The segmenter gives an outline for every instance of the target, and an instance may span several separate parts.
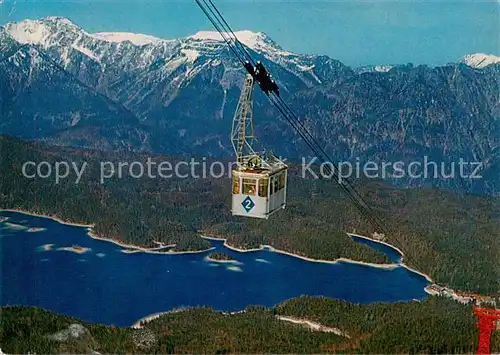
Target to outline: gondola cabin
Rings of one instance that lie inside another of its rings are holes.
[[[287,170],[287,166],[279,161],[274,162],[276,163],[265,167],[260,167],[232,170],[232,215],[267,219],[275,212],[286,207]]]

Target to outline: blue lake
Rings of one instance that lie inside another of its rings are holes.
[[[143,316],[180,307],[209,306],[217,310],[232,311],[242,310],[249,305],[273,306],[287,299],[304,295],[321,295],[359,303],[409,301],[427,298],[424,288],[428,283],[425,278],[402,267],[384,269],[342,262],[334,264],[314,262],[268,250],[242,253],[226,249],[221,241],[211,241],[217,249],[207,252],[194,254],[162,255],[143,253],[123,254],[121,246],[89,238],[86,228],[64,225],[53,220],[13,212],[1,211],[0,216],[10,218],[0,224],[1,268],[1,305],[28,305],[37,306],[92,322],[129,326]],[[223,251],[238,261],[238,265],[209,262],[206,258],[208,254],[216,250]],[[82,254],[56,249],[76,245],[92,249],[86,253]],[[380,250],[392,253],[389,257],[397,262],[400,256],[394,249],[384,246]],[[15,225],[46,228],[43,232],[30,232]],[[43,245],[54,244],[49,250],[44,250]]]

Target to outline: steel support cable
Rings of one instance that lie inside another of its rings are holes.
[[[201,3],[201,1],[206,2],[203,0],[195,0],[197,4],[216,29],[221,35],[223,39],[229,47],[232,52],[233,52],[240,62],[244,65],[245,60],[240,57],[241,54],[237,52],[230,41],[226,39],[226,38],[223,32],[219,27],[219,25],[216,20],[212,18],[205,8]]]
[[[359,194],[358,192],[347,179],[340,180],[337,172],[333,171],[331,167],[328,164],[327,167],[332,173],[337,180],[340,186],[346,189],[343,189],[348,193],[352,194],[355,199],[358,200],[362,207],[367,210],[369,214],[373,216],[372,218],[376,221],[376,225],[383,230],[382,223],[381,223],[373,210]],[[303,123],[294,113],[281,97],[275,95],[274,97],[281,103],[284,108],[295,120],[301,127],[303,131],[310,138],[317,148],[321,153],[320,155],[315,151],[316,156],[325,163],[330,163],[335,170],[335,168],[331,159],[324,149],[315,139],[312,135],[303,124]],[[343,181],[344,183],[340,182]]]
[[[384,232],[384,228],[372,218],[369,213],[363,205],[363,204],[358,201],[349,189],[347,189],[342,183],[338,183],[344,192],[358,210],[363,217],[371,224],[381,232]],[[295,122],[290,119],[283,111],[283,109],[278,106],[278,109],[286,119],[289,123],[299,134],[316,156],[321,158],[321,154],[319,152],[302,132]],[[327,170],[328,168],[334,177],[338,182],[338,175],[327,166]]]
[[[239,41],[234,33],[215,6],[211,0],[209,5],[206,0],[196,0],[200,8],[201,8],[217,30],[223,39],[244,66],[245,62],[245,56],[254,66],[253,60],[250,55]],[[201,3],[202,2],[211,14],[211,16],[206,10]]]
[[[217,14],[219,18],[219,22],[222,26],[223,29],[225,29],[225,32],[233,36],[233,40],[235,44],[236,48],[237,46],[241,52],[243,52],[247,59],[252,65],[253,67],[256,64],[251,56],[246,49],[238,39],[230,26],[226,21],[215,5],[212,0],[208,0],[211,6],[215,11]],[[205,2],[206,4],[206,0],[202,0]]]
[[[195,0],[198,5],[202,10],[210,21],[214,26],[220,34],[224,41],[230,46],[232,46],[231,40],[225,37],[227,37],[227,33],[223,30],[220,28],[224,26],[220,19],[217,18],[217,15],[211,7],[207,4],[206,0]],[[239,60],[240,59],[240,55],[238,55]],[[234,51],[234,48],[231,49]],[[209,13],[210,11],[211,15]]]

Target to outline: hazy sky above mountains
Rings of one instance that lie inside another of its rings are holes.
[[[480,52],[500,55],[500,3],[496,1],[455,0],[451,1],[438,0],[396,1],[312,0],[306,1],[264,0],[257,1],[245,0],[215,0],[215,3],[234,30],[248,29],[255,32],[263,31],[284,48],[299,53],[326,54],[351,66],[374,64],[423,63],[434,65],[455,61],[464,54]],[[213,30],[212,26],[193,0],[47,0],[0,0],[0,24],[29,18],[35,19],[47,16],[66,16],[88,32],[121,31],[149,34],[164,38],[184,37],[202,30]]]

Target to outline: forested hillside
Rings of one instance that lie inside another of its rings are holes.
[[[238,353],[372,353],[383,354],[406,353],[473,353],[477,347],[478,331],[471,307],[448,300],[434,297],[422,302],[392,304],[356,305],[341,301],[323,298],[304,297],[284,302],[275,308],[249,307],[244,312],[230,315],[203,308],[192,309],[166,314],[138,329],[124,328],[84,323],[74,318],[56,314],[33,307],[1,307],[0,342],[5,353],[89,353],[95,351],[102,353],[210,353],[215,354]],[[332,332],[312,331],[307,327],[279,319],[278,315],[319,322],[322,326],[335,328],[344,334],[339,336]],[[71,324],[79,324],[83,326],[78,336],[56,341],[54,335],[61,337]],[[500,352],[500,337],[497,331],[492,337],[491,352]]]

